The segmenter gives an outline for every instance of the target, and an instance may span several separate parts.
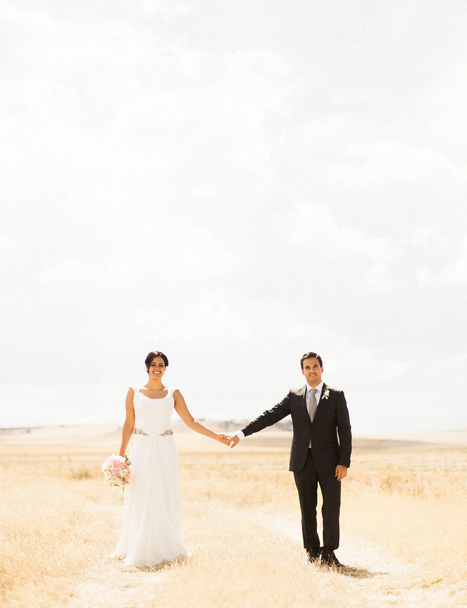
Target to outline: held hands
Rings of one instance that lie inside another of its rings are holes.
[[[216,434],[215,439],[220,442],[232,448],[239,443],[240,440],[237,435]]]
[[[229,437],[228,436],[224,434],[216,433],[215,436],[216,441],[218,441],[226,445],[228,445],[228,441]]]
[[[234,447],[238,444],[240,440],[238,436],[234,434],[227,437],[227,441],[226,445],[227,445],[232,448]]]

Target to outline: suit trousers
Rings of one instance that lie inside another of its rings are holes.
[[[334,470],[328,473],[317,473],[310,448],[308,454],[304,468],[299,472],[294,472],[295,481],[298,492],[301,511],[303,542],[307,552],[320,550],[320,543],[317,528],[317,502],[318,498],[317,489],[319,483],[323,499],[322,509],[323,527],[323,547],[327,552],[337,549],[339,545],[339,519],[341,495],[341,482],[337,481]]]

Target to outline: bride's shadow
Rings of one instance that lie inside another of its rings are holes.
[[[178,567],[182,566],[187,562],[187,558],[179,558],[181,559],[176,559],[172,561],[165,561],[159,564],[152,566],[137,566],[134,568],[140,572],[152,573],[157,572],[168,571]]]
[[[134,568],[139,572],[143,572],[152,573],[165,571],[169,569],[170,569],[168,561],[167,563],[163,563],[153,566],[135,566]]]

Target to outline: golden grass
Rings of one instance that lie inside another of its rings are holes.
[[[103,485],[100,466],[110,452],[107,444],[90,446],[2,445],[0,517],[0,604],[6,608],[95,607],[139,608],[184,606],[261,608],[266,607],[344,606],[364,608],[402,606],[460,607],[465,604],[466,556],[465,450],[458,447],[412,447],[380,451],[356,450],[350,474],[343,487],[342,525],[343,537],[338,556],[351,567],[342,574],[306,564],[300,540],[299,510],[292,474],[288,472],[288,446],[274,447],[263,439],[255,443],[253,437],[231,450],[202,438],[178,437],[185,535],[192,557],[185,563],[168,564],[154,569],[125,568],[120,562],[103,557],[113,549],[119,534],[123,491]]]

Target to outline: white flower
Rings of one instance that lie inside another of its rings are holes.
[[[323,398],[326,399],[330,398],[329,397],[329,389],[326,389],[323,394]]]

